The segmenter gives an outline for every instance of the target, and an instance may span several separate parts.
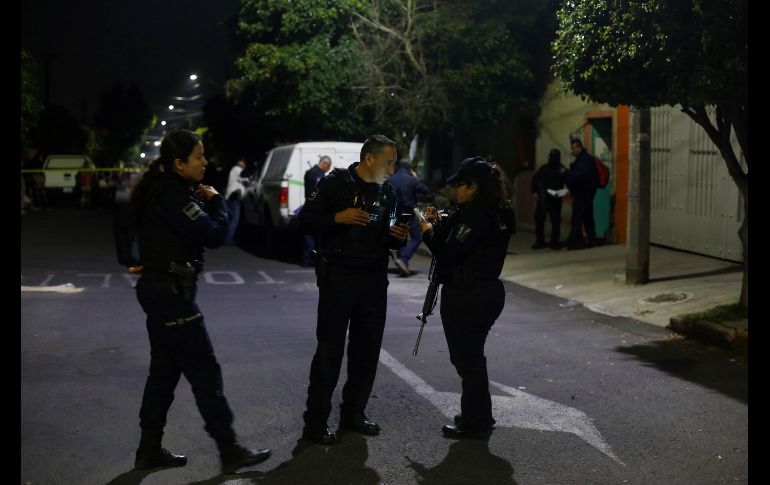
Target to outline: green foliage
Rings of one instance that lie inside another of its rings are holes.
[[[30,147],[32,130],[37,126],[43,106],[40,100],[40,89],[38,81],[38,65],[32,56],[25,50],[21,48],[21,131],[21,146],[23,151]]]
[[[408,141],[415,133],[465,128],[509,119],[512,113],[541,96],[545,85],[536,66],[547,58],[549,41],[555,28],[555,0],[507,0],[343,0],[243,0],[238,18],[237,35],[245,52],[236,62],[240,75],[228,83],[228,96],[263,112],[270,123],[290,129],[360,137],[375,131],[391,134]]]
[[[553,72],[561,78],[565,86],[579,95],[612,105],[629,104],[640,106],[716,104],[727,99],[745,107],[747,96],[747,0],[691,0],[686,2],[666,0],[569,0],[564,2],[558,12],[559,30],[552,46],[555,57]]]
[[[242,75],[228,82],[228,96],[242,102],[258,106],[264,113],[268,123],[287,126],[288,130],[302,128],[297,122],[301,120],[327,132],[358,133],[360,124],[351,106],[355,105],[356,95],[349,88],[352,73],[356,66],[356,55],[353,51],[348,27],[350,13],[360,2],[345,0],[244,0],[241,5],[237,34],[248,45],[242,55],[235,63]]]
[[[748,319],[748,308],[739,304],[729,304],[727,305],[720,305],[703,312],[695,313],[682,316],[681,318],[687,320],[705,320],[714,322],[731,321]]]
[[[50,105],[40,112],[39,119],[31,134],[31,140],[34,140],[34,146],[45,154],[84,154],[90,142],[90,129],[80,123],[78,119],[62,106]]]

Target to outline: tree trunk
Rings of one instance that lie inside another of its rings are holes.
[[[746,110],[728,106],[717,105],[716,116],[716,126],[711,122],[704,105],[696,105],[691,107],[683,107],[682,111],[689,116],[705,130],[709,137],[719,150],[726,164],[729,174],[738,188],[743,199],[744,209],[744,219],[738,234],[741,240],[743,249],[743,277],[741,293],[739,300],[740,305],[748,308],[748,176],[749,154],[744,151],[744,156],[747,168],[745,173],[734,151],[731,141],[731,131],[734,125],[739,142],[742,147],[747,141],[746,126],[747,128]]]

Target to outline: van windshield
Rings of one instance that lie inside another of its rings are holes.
[[[273,153],[266,171],[263,176],[263,180],[280,180],[284,178],[285,172],[288,165],[293,148],[293,146],[289,147],[276,148]]]

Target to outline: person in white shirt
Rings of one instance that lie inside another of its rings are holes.
[[[233,245],[235,232],[238,226],[241,208],[241,200],[244,195],[246,190],[244,184],[245,179],[240,177],[246,165],[245,157],[239,157],[229,172],[225,196],[230,216],[227,234],[224,245]]]

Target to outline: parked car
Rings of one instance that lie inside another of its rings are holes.
[[[78,173],[83,169],[93,169],[94,165],[90,158],[86,155],[49,155],[46,159],[43,168],[46,170],[45,175],[45,186],[46,190],[55,194],[70,194],[75,193],[78,189]]]
[[[297,214],[305,202],[304,185],[304,173],[318,162],[321,156],[326,155],[332,159],[332,168],[347,168],[350,164],[359,161],[362,142],[304,142],[274,148],[268,152],[260,174],[256,181],[248,185],[245,195],[242,199],[242,221],[260,230],[259,241],[269,250],[274,243],[276,234],[282,232],[291,232],[297,230]]]

